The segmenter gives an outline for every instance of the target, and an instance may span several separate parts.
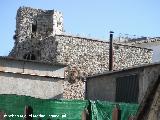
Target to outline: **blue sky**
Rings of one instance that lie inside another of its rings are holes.
[[[108,39],[108,34],[111,29],[116,33],[113,35],[118,37],[119,33],[139,36],[148,36],[152,37],[156,36],[160,36],[160,0],[78,0],[21,0],[1,0],[0,5],[0,48],[1,48],[0,52],[0,56],[8,55],[12,48],[14,44],[13,36],[16,28],[16,13],[17,9],[21,6],[29,6],[35,8],[46,9],[55,9],[63,12],[64,18],[64,28],[67,33],[78,35],[77,34],[84,36],[89,36],[95,38]]]

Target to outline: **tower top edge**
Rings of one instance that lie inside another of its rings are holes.
[[[57,13],[61,14],[63,13],[58,10],[52,9],[47,10],[45,9],[34,8],[26,6],[20,6],[18,10],[19,11],[28,10],[36,11],[39,12],[37,11],[42,12]]]

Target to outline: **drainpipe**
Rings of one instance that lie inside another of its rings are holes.
[[[110,37],[109,50],[109,71],[112,71],[113,69],[113,33],[115,32],[111,31],[110,32]]]

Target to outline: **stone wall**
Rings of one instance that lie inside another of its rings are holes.
[[[57,52],[57,48],[58,42],[56,42],[54,37],[52,36],[45,38],[44,40],[40,42],[40,49],[39,47],[40,55],[39,54],[40,58],[39,60],[45,62],[57,63],[57,57],[56,57],[58,53]]]
[[[56,58],[59,63],[67,64],[69,67],[68,66],[68,71],[73,68],[74,68],[73,72],[76,73],[76,79],[80,79],[84,77],[89,75],[93,75],[98,73],[102,73],[106,71],[108,71],[109,51],[109,43],[91,39],[78,37],[68,36],[62,35],[58,35],[54,37],[56,42],[57,40],[57,50],[56,54],[57,54]],[[114,44],[114,50],[113,48],[114,54],[114,58],[113,68],[114,70],[123,69],[129,67],[131,67],[150,63],[152,58],[152,51],[148,49],[143,49],[143,48],[125,45],[118,44]],[[67,82],[66,86],[67,86],[64,92],[68,96],[64,98],[84,98],[85,84],[81,79],[81,82],[72,82],[74,83]],[[73,74],[69,73],[65,76],[73,76]],[[46,47],[47,52],[51,49],[50,48],[49,46],[47,49]],[[74,79],[68,79],[71,81],[77,81]],[[81,93],[79,96],[76,94]],[[47,54],[51,54],[52,57],[52,53],[49,53]]]
[[[104,73],[102,72],[108,71],[109,57],[109,43],[107,42],[100,41],[87,38],[78,37],[63,35],[56,35],[55,37],[55,41],[57,41],[57,62],[60,63],[66,64],[71,66],[75,66],[76,68],[80,70],[80,74],[85,76],[100,73]],[[118,44],[114,44],[113,47],[113,70],[117,70],[140,65],[145,64],[151,63],[152,55],[152,50],[149,49],[132,46]],[[49,49],[51,48],[47,48],[45,49]]]

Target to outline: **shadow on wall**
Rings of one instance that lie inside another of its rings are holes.
[[[63,94],[59,94],[54,97],[50,98],[51,99],[62,99],[63,98]]]

